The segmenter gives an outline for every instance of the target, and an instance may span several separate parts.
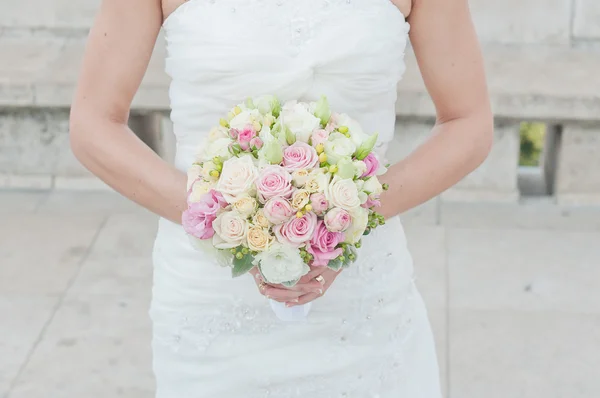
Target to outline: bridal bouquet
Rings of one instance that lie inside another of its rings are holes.
[[[379,205],[379,196],[387,187],[379,182],[377,176],[386,170],[372,151],[378,135],[366,135],[358,123],[344,114],[331,113],[325,96],[317,102],[305,103],[292,101],[282,105],[274,96],[261,96],[237,105],[209,133],[206,141],[200,147],[188,173],[188,207],[183,216],[183,226],[196,248],[214,254],[222,265],[230,267],[235,278],[256,266],[267,283],[292,286],[314,266],[327,266],[335,270],[349,266],[356,260],[361,237],[385,222],[384,218],[373,210]]]

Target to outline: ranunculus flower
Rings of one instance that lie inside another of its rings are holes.
[[[330,135],[328,142],[327,140],[324,145],[325,153],[327,156],[327,162],[330,164],[336,164],[339,159],[343,157],[349,157],[353,155],[356,150],[356,146],[351,139],[339,133],[334,133]]]
[[[347,243],[354,244],[360,240],[367,226],[368,222],[368,218],[369,210],[363,207],[359,207],[349,211],[352,218],[352,222],[350,226],[344,233],[344,242]]]
[[[364,164],[366,165],[366,169],[361,176],[362,177],[371,177],[376,175],[378,170],[379,170],[380,164],[379,160],[375,154],[371,152],[363,160]]]
[[[282,167],[277,165],[272,165],[264,168],[256,181],[256,186],[259,199],[263,204],[269,199],[278,196],[285,198],[290,198],[294,188],[291,183],[292,179],[291,175]]]
[[[315,231],[317,223],[317,217],[315,213],[311,212],[308,212],[299,218],[295,217],[284,223],[277,225],[272,228],[275,235],[280,243],[289,245],[296,248],[301,246],[310,240]]]
[[[332,206],[341,208],[349,211],[360,206],[361,202],[359,198],[357,186],[352,179],[340,179],[339,177],[335,176],[325,191],[325,195]]]
[[[289,170],[310,169],[317,167],[319,160],[318,155],[315,149],[306,143],[301,141],[297,141],[283,150],[283,166]]]
[[[319,129],[314,132],[313,133],[311,137],[311,143],[313,147],[315,147],[320,144],[323,144],[328,140],[330,132],[324,129]]]
[[[213,237],[213,245],[219,249],[226,249],[236,247],[242,244],[246,238],[248,224],[244,217],[235,211],[225,211],[217,216],[213,223],[213,226],[215,233]]]
[[[222,195],[218,192],[214,190],[210,190],[209,192],[202,196],[198,202],[190,203],[188,209],[183,213],[182,224],[185,231],[189,234],[200,239],[207,239],[212,238],[215,232],[212,225],[213,221],[218,217],[217,213],[220,209],[224,208],[227,204]]]
[[[316,213],[318,215],[320,215],[327,210],[329,205],[325,195],[324,193],[313,193],[310,197],[310,203],[312,207],[312,211]]]
[[[349,228],[350,224],[351,226],[352,219],[350,215],[346,210],[336,207],[327,212],[324,217],[324,222],[328,230],[335,232],[342,232]]]
[[[266,251],[259,252],[255,257],[253,264],[259,267],[261,273],[268,283],[277,284],[294,281],[299,279],[310,271],[310,267],[301,258],[297,249],[289,246],[273,242]]]
[[[281,117],[285,126],[287,126],[291,132],[296,138],[296,140],[307,143],[313,131],[319,128],[321,122],[319,118],[315,117],[305,105],[291,100],[284,105],[281,111]]]
[[[219,181],[217,182],[216,189],[223,194],[228,203],[233,203],[245,194],[251,194],[258,172],[253,163],[251,156],[233,157],[224,162]]]
[[[314,234],[310,242],[307,246],[307,250],[313,257],[312,266],[326,266],[329,261],[341,255],[343,252],[341,248],[335,248],[339,243],[344,240],[344,233],[329,231],[322,220],[319,220]]]
[[[257,207],[257,200],[252,197],[245,195],[240,197],[237,201],[233,203],[233,209],[235,210],[243,216],[248,217],[253,214]]]
[[[248,229],[247,237],[247,241],[249,249],[255,251],[262,251],[267,250],[272,240],[272,236],[264,229],[257,226],[253,226]]]
[[[237,140],[242,150],[247,151],[250,147],[250,143],[252,139],[256,137],[256,132],[252,126],[246,126],[241,130],[239,132],[239,136],[238,134]]]
[[[292,208],[296,209],[294,210],[299,210],[303,208],[308,204],[310,196],[310,194],[307,190],[303,189],[298,189],[293,193],[291,202]]]
[[[264,228],[268,228],[271,224],[271,223],[264,213],[264,209],[260,209],[253,215],[252,220],[253,224]]]
[[[263,209],[262,209],[267,220],[273,224],[280,224],[288,220],[291,216],[295,214],[290,204],[287,199],[280,197],[275,197],[268,200],[265,204]]]

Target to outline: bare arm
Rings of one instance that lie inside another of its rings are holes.
[[[437,119],[431,138],[403,160],[393,165],[380,180],[389,184],[390,189],[382,195],[382,206],[379,211],[386,217],[397,215],[430,199],[452,186],[480,165],[489,153],[493,138],[493,121],[484,74],[483,61],[468,7],[468,0],[415,0],[409,19],[411,26],[411,40],[424,81],[436,107]]]
[[[181,214],[186,205],[185,198],[186,176],[165,162],[139,139],[127,126],[131,103],[147,68],[162,21],[161,0],[104,0],[89,37],[77,90],[71,112],[71,145],[76,156],[89,170],[120,193],[152,211],[175,222],[181,222]]]

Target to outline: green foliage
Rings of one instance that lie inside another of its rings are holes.
[[[546,126],[542,123],[538,123],[522,122],[520,129],[520,154],[519,165],[524,166],[539,166],[546,130]]]
[[[254,267],[252,263],[254,259],[252,255],[248,254],[243,255],[240,250],[233,259],[233,263],[232,274],[233,278],[238,277],[246,273]],[[241,258],[238,258],[237,254],[242,254]]]

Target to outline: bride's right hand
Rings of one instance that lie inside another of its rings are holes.
[[[309,293],[319,293],[324,287],[317,281],[309,281],[290,288],[280,284],[270,284],[265,282],[257,268],[255,267],[248,272],[252,275],[260,293],[267,298],[280,302],[289,302],[291,303],[298,302],[298,298]]]

